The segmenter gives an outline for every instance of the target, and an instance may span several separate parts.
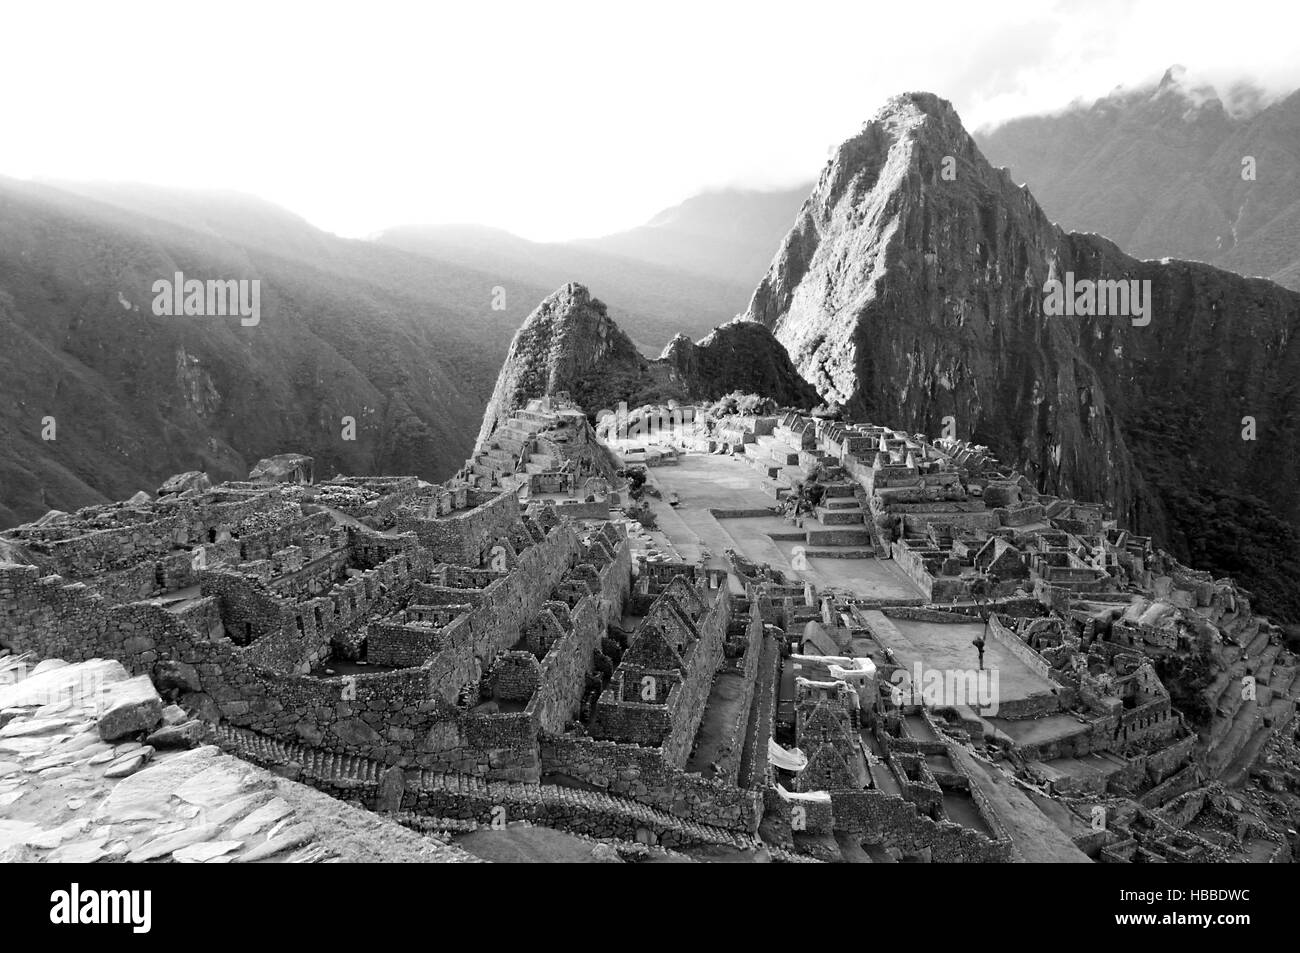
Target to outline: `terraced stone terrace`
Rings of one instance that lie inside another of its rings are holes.
[[[858,615],[878,642],[890,650],[899,664],[909,672],[918,664],[927,669],[967,671],[977,669],[980,657],[972,641],[985,635],[985,626],[979,621],[936,622],[911,619],[879,610],[861,610]],[[1034,671],[1020,658],[996,640],[986,639],[983,665],[986,672],[997,672],[999,701],[1021,701],[1036,696],[1053,696],[1055,688],[1052,682]]]
[[[1103,507],[1045,496],[979,448],[875,426],[790,415],[713,419],[647,462],[647,494],[624,502],[613,453],[572,407],[534,402],[507,416],[456,480],[438,487],[409,477],[343,477],[321,484],[195,486],[47,520],[7,534],[0,572],[0,650],[73,660],[109,655],[165,696],[172,722],[158,726],[159,696],[142,705],[143,727],[99,753],[115,776],[145,775],[156,745],[213,742],[244,759],[442,838],[459,836],[491,859],[818,859],[854,862],[1274,858],[1278,832],[1257,809],[1249,843],[1227,843],[1218,784],[1253,790],[1262,763],[1288,756],[1300,671],[1293,652],[1232,583],[1189,569],[1108,521]],[[903,696],[892,689],[916,671],[975,676],[975,698]],[[32,727],[0,710],[0,740],[25,758]],[[1181,687],[1168,663],[1200,652],[1204,681]],[[1102,836],[1091,829],[1089,808],[1122,800],[1126,807]],[[651,507],[659,529],[640,532],[628,516],[632,504]],[[1206,704],[1199,724],[1184,715],[1189,690]],[[20,784],[10,771],[0,795],[12,799]],[[64,769],[34,756],[33,770]],[[54,835],[22,828],[41,844]]]
[[[698,553],[702,544],[710,552],[710,565],[725,567],[722,555],[729,548],[754,561],[778,567],[794,578],[811,582],[820,589],[845,591],[864,599],[922,602],[923,594],[918,586],[890,560],[880,560],[866,537],[846,545],[835,541],[809,542],[826,532],[843,534],[843,524],[822,524],[815,515],[803,516],[802,527],[772,511],[777,499],[764,489],[762,474],[734,457],[685,452],[676,466],[650,469],[649,479],[666,500],[675,492],[681,502],[675,507],[652,499],[661,529],[683,555]],[[855,511],[860,526],[861,510]]]

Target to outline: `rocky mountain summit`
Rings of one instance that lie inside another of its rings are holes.
[[[1138,261],[1099,235],[1067,233],[1050,221],[1028,190],[986,161],[949,103],[929,93],[896,96],[830,159],[743,316],[772,330],[805,378],[855,416],[890,421],[913,431],[954,433],[984,444],[1026,474],[1039,491],[1110,502],[1121,523],[1159,538],[1183,559],[1241,578],[1273,612],[1300,617],[1300,601],[1285,580],[1300,569],[1300,483],[1283,463],[1296,453],[1295,380],[1300,379],[1296,332],[1300,319],[1300,295],[1263,279],[1249,279],[1192,261]],[[1045,292],[1049,278],[1061,282],[1073,306],[1055,317]]]
[[[626,402],[631,406],[670,400],[711,400],[735,390],[756,391],[785,405],[811,407],[818,402],[816,391],[798,374],[784,349],[766,328],[736,321],[721,326],[696,344],[681,334],[672,340],[658,359],[646,359],[609,315],[606,306],[581,284],[568,283],[546,298],[529,316],[514,338],[485,413],[477,444],[481,445],[501,421],[532,398],[565,394],[590,414]]]

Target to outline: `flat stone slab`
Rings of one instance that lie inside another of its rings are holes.
[[[245,778],[239,774],[231,771],[224,765],[216,765],[188,779],[175,790],[174,795],[183,800],[207,809],[218,807],[245,792]]]
[[[211,822],[223,824],[245,815],[256,806],[265,801],[269,797],[269,793],[261,790],[235,798],[226,804],[212,810],[208,815]]]
[[[150,759],[154,752],[153,748],[146,746],[130,752],[109,764],[104,773],[105,778],[116,778],[129,776],[142,768]]]
[[[89,826],[89,821],[85,819],[76,819],[58,827],[34,831],[25,838],[24,843],[29,846],[46,849],[50,849],[60,846],[64,841],[81,833]]]
[[[130,679],[129,672],[116,660],[95,659],[71,665],[65,662],[55,665],[53,659],[40,663],[21,681],[0,687],[0,709],[68,704],[71,709],[94,712],[102,699],[102,694],[113,686]]]
[[[226,863],[244,860],[271,862],[313,862],[328,859],[470,861],[469,855],[228,755],[211,745],[183,751],[159,750],[132,740],[113,745],[99,737],[97,702],[123,692],[103,692],[105,677],[117,685],[132,681],[116,663],[49,664],[30,677],[45,681],[34,690],[22,682],[3,685],[10,737],[0,737],[0,862],[106,863],[127,860]],[[250,837],[235,837],[230,830],[256,813]],[[85,689],[76,705],[54,696]],[[118,768],[134,772],[120,780],[106,776]],[[0,658],[0,676],[14,668]]]
[[[157,819],[171,815],[170,800],[174,792],[187,780],[209,768],[220,756],[220,751],[214,746],[207,746],[174,756],[161,764],[154,764],[117,784],[109,795],[99,806],[95,817],[105,824],[137,819]]]
[[[31,773],[39,772],[51,768],[64,766],[80,759],[81,755],[75,750],[59,751],[54,754],[31,762],[25,765],[25,770]]]
[[[0,852],[12,846],[24,844],[29,837],[37,835],[41,829],[35,824],[28,822],[0,818]]]
[[[202,744],[206,731],[206,726],[198,720],[191,720],[178,724],[167,724],[153,732],[146,739],[147,743],[157,748],[193,748]]]
[[[62,845],[52,851],[46,859],[52,863],[96,863],[109,855],[103,847],[109,837],[100,835],[84,840]]]
[[[244,839],[282,819],[292,812],[292,808],[283,798],[275,797],[271,801],[255,810],[231,829],[231,836]]]
[[[0,737],[15,737],[46,734],[75,724],[74,720],[67,718],[34,718],[14,720],[0,729]]]
[[[148,676],[142,675],[110,686],[106,703],[107,707],[98,722],[99,733],[104,740],[110,741],[139,732],[152,730],[162,719],[163,703]]]
[[[178,849],[212,839],[220,830],[220,826],[213,824],[201,825],[157,838],[134,850],[126,857],[127,862],[142,862],[163,857]]]
[[[246,863],[262,860],[289,849],[300,846],[310,841],[315,835],[314,827],[308,823],[300,823],[284,828],[277,834],[261,844],[238,856],[235,862]]]
[[[175,850],[172,854],[174,860],[184,863],[204,863],[239,849],[244,843],[240,840],[223,840],[195,844]]]

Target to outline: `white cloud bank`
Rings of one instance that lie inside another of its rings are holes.
[[[815,176],[829,146],[851,134],[892,93],[923,88],[952,99],[971,128],[1104,95],[1116,86],[1153,82],[1173,62],[1187,65],[1190,79],[1226,86],[1245,79],[1276,93],[1300,87],[1300,45],[1291,2],[1214,5],[1194,2],[948,3],[713,2],[548,3],[301,4],[23,4],[6,11],[0,71],[0,175],[123,180],[247,191],[282,205],[339,234],[361,235],[404,222],[478,222],[545,240],[594,235],[625,228],[707,186],[789,186]]]

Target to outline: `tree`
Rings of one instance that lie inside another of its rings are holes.
[[[645,470],[640,468],[630,468],[620,473],[626,479],[628,486],[628,497],[633,500],[638,500],[642,497],[647,478]]]
[[[979,576],[971,582],[969,589],[972,599],[976,602],[981,618],[985,624],[986,630],[991,614],[991,601],[996,592],[997,585],[1000,581],[995,573],[990,572]]]

